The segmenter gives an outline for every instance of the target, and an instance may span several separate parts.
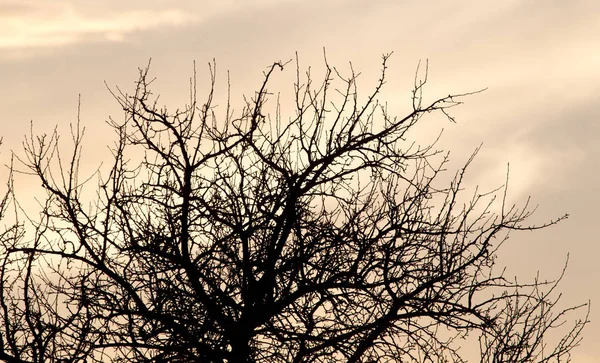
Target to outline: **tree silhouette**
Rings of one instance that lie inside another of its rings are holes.
[[[228,97],[226,107],[215,107],[215,63],[210,64],[210,91],[204,103],[197,102],[195,72],[192,80],[189,105],[172,113],[159,105],[149,88],[148,68],[141,69],[133,95],[116,88],[111,91],[126,113],[123,121],[108,120],[118,139],[112,147],[111,167],[85,180],[79,174],[84,131],[78,122],[70,129],[75,151],[66,158],[61,152],[58,133],[26,137],[24,152],[16,158],[1,209],[6,228],[1,236],[0,317],[0,361],[13,362],[463,362],[462,341],[479,344],[482,363],[567,362],[587,321],[587,315],[564,327],[568,313],[588,305],[559,309],[555,281],[516,282],[495,267],[495,255],[511,231],[544,228],[566,217],[538,226],[524,224],[532,210],[505,204],[506,188],[465,197],[463,178],[472,156],[445,187],[440,181],[449,154],[408,141],[409,132],[424,115],[438,112],[453,120],[447,111],[469,94],[449,95],[426,105],[422,95],[427,75],[415,77],[411,111],[404,117],[392,116],[378,98],[384,84],[388,55],[384,55],[381,77],[365,100],[358,96],[355,71],[345,76],[325,61],[326,76],[320,84],[296,67],[294,109],[288,119],[278,101],[269,113],[269,81],[289,63],[276,62],[266,70],[263,84],[236,114]],[[15,171],[37,176],[45,193],[39,216],[24,212],[15,198],[13,183]]]

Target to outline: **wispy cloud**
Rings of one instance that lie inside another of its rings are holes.
[[[75,6],[69,3],[53,1],[43,1],[27,2],[22,0],[18,2],[4,2],[0,1],[0,50],[57,47],[90,40],[123,41],[131,33],[160,27],[177,26],[190,22],[194,18],[179,9],[138,10],[123,10],[91,15],[83,12]]]

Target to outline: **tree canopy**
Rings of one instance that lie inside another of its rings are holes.
[[[428,78],[418,70],[412,94],[412,110],[403,116],[392,115],[379,97],[385,83],[388,55],[384,55],[380,78],[365,99],[358,96],[355,70],[341,71],[325,62],[325,77],[317,82],[296,64],[293,107],[284,109],[269,90],[272,79],[295,64],[276,62],[266,69],[263,82],[237,113],[229,96],[219,108],[214,98],[217,81],[215,63],[209,65],[211,80],[207,97],[198,102],[194,72],[188,105],[173,112],[160,105],[152,92],[148,68],[141,69],[133,94],[110,88],[125,113],[123,121],[108,120],[116,136],[110,166],[91,176],[79,175],[85,131],[78,120],[71,128],[74,152],[66,157],[59,146],[59,132],[38,136],[31,134],[11,165],[11,177],[1,208],[5,228],[0,237],[0,362],[464,362],[464,341],[479,345],[481,363],[567,362],[587,321],[586,304],[564,309],[558,303],[557,282],[533,278],[524,284],[508,277],[496,264],[495,256],[512,231],[543,229],[562,220],[566,215],[539,226],[528,223],[532,208],[506,204],[507,186],[488,192],[464,190],[465,173],[475,153],[445,186],[440,180],[450,158],[434,144],[421,146],[409,134],[420,119],[436,112],[454,121],[448,111],[470,94],[453,94],[426,104],[422,94]],[[45,194],[39,215],[20,210],[12,183],[17,171],[37,177]]]

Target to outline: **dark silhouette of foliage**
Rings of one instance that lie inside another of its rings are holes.
[[[111,91],[124,110],[125,120],[107,122],[117,132],[110,169],[85,180],[79,174],[84,133],[78,122],[72,126],[74,152],[65,158],[59,147],[59,133],[28,137],[15,163],[1,209],[6,228],[1,236],[0,317],[0,362],[464,362],[461,345],[479,344],[482,363],[567,362],[587,320],[587,315],[566,327],[567,314],[588,304],[565,309],[558,307],[557,281],[515,282],[495,266],[495,255],[511,231],[544,228],[567,216],[540,226],[526,225],[530,208],[505,205],[506,188],[466,197],[461,184],[470,159],[444,187],[439,180],[449,156],[430,146],[423,147],[407,140],[415,124],[429,113],[439,113],[454,121],[447,111],[468,94],[449,95],[426,105],[421,94],[427,77],[415,77],[411,112],[403,117],[392,116],[378,98],[385,81],[387,54],[378,83],[364,100],[357,95],[356,74],[351,68],[347,77],[325,61],[325,78],[319,85],[297,68],[294,109],[288,119],[278,102],[269,113],[269,81],[289,64],[277,62],[266,70],[263,84],[236,114],[228,98],[225,107],[215,107],[215,65],[210,64],[210,91],[204,103],[197,102],[195,74],[192,80],[189,105],[172,113],[160,107],[149,89],[148,67],[141,70],[134,94]],[[37,176],[45,193],[39,216],[20,210],[12,188],[13,170]]]

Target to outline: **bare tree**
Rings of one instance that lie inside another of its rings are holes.
[[[6,227],[1,237],[0,316],[0,362],[465,362],[460,346],[464,338],[479,343],[482,363],[567,362],[587,321],[586,304],[562,310],[558,304],[557,281],[515,282],[495,266],[495,255],[511,231],[533,230],[553,225],[566,216],[539,226],[525,224],[532,210],[506,204],[506,188],[466,197],[462,185],[469,160],[444,187],[439,181],[449,154],[411,142],[408,133],[424,115],[438,112],[453,120],[447,111],[469,94],[450,95],[425,105],[422,95],[427,75],[415,77],[411,112],[403,117],[392,116],[378,98],[384,84],[388,55],[384,55],[381,78],[364,101],[357,95],[356,74],[350,66],[347,77],[325,61],[325,78],[318,84],[296,66],[295,108],[286,119],[278,101],[269,113],[269,81],[289,63],[276,62],[266,70],[263,84],[238,114],[234,112],[229,98],[224,108],[214,107],[215,64],[209,64],[211,82],[205,103],[197,102],[195,72],[192,78],[189,105],[172,113],[159,105],[149,88],[148,68],[142,69],[133,95],[117,89],[111,91],[125,112],[125,121],[108,120],[117,135],[110,169],[84,181],[79,174],[83,132],[78,121],[71,129],[74,151],[67,157],[61,156],[58,133],[28,137],[13,170],[37,176],[46,197],[37,216],[19,209],[11,182],[0,206]],[[572,320],[567,314],[582,307],[584,315]],[[95,196],[87,200],[85,190],[92,188]],[[575,323],[558,328],[569,319]]]

